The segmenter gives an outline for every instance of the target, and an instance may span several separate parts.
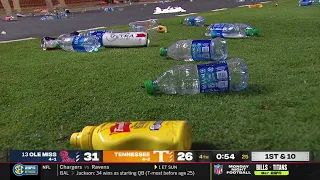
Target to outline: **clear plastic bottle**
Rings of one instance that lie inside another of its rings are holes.
[[[205,24],[205,19],[201,16],[198,16],[194,17],[186,17],[183,21],[182,19],[181,24],[183,24],[189,26],[199,26],[203,27]]]
[[[232,24],[228,23],[219,23],[215,24],[210,24],[212,25],[208,26],[207,31],[205,34],[206,36],[215,37],[234,38],[244,38],[250,36],[257,36],[259,33],[259,29],[251,27],[251,26],[245,24],[237,23]]]
[[[96,37],[96,38],[99,42],[101,46],[103,46],[102,39],[103,35],[106,33],[111,33],[114,31],[104,30],[92,30],[94,31],[89,31],[77,32],[77,31],[70,33],[71,35],[80,36],[92,36]]]
[[[242,59],[236,58],[225,61],[216,62],[208,64],[202,64],[198,65],[194,64],[188,64],[175,66],[171,69],[163,73],[163,75],[158,78],[154,80],[149,80],[145,81],[144,86],[148,94],[154,94],[158,92],[166,94],[195,94],[208,92],[227,91],[229,90],[234,91],[239,91],[247,88],[249,75],[247,71],[247,66],[246,62]]]
[[[309,0],[299,0],[299,4],[297,5],[302,6],[311,6],[314,2],[315,1]]]
[[[99,47],[101,46],[96,37],[90,36],[63,36],[58,38],[59,40],[59,45],[62,49],[66,51],[79,52],[91,52],[98,51]]]
[[[227,43],[225,39],[221,38],[214,38],[216,39],[202,40],[181,40],[177,42],[166,48],[160,48],[160,55],[163,56],[167,56],[174,59],[182,61],[197,61],[202,60],[213,61],[211,60],[220,61],[225,60],[227,57]]]
[[[132,32],[146,32],[146,31],[151,29],[155,29],[160,25],[157,19],[148,19],[150,20],[138,21],[137,21],[129,23],[129,31]]]
[[[52,16],[45,16],[41,17],[41,20],[53,20],[55,18]]]

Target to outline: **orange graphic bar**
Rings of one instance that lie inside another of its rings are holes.
[[[103,151],[103,162],[151,162],[175,162],[175,155],[174,151]]]

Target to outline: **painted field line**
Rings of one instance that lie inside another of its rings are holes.
[[[219,11],[226,10],[228,8],[222,8],[220,9],[210,10],[214,12]]]
[[[86,29],[82,30],[78,30],[78,32],[88,31],[100,29],[107,28],[105,27],[97,27],[95,28]]]
[[[266,1],[264,2],[259,2],[262,3],[269,3],[273,1]]]
[[[175,15],[181,17],[190,15],[199,14],[197,13],[189,13],[187,14]]]
[[[15,40],[1,41],[0,40],[0,44],[14,42],[23,41],[35,39],[37,38],[28,37],[30,38],[17,39]]]

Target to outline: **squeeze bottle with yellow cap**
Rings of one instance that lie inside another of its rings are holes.
[[[191,124],[186,121],[179,120],[175,121],[147,121],[125,122],[110,122],[104,123],[98,126],[87,126],[83,128],[82,132],[73,133],[70,139],[70,143],[77,148],[84,150],[190,150],[192,145]]]

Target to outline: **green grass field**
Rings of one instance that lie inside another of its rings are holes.
[[[278,1],[279,7],[273,7],[274,3],[265,4],[261,9],[238,8],[217,12],[202,13],[208,23],[227,22],[242,22],[260,28],[261,36],[255,38],[228,40],[229,57],[239,57],[247,60],[250,76],[248,89],[240,92],[217,93],[181,96],[160,95],[156,96],[148,95],[141,86],[145,80],[156,78],[172,66],[186,63],[164,58],[159,55],[159,49],[181,39],[204,39],[205,28],[197,27],[187,27],[179,24],[180,18],[163,19],[159,22],[168,27],[169,33],[160,35],[150,48],[116,49],[102,48],[98,53],[75,53],[61,51],[44,51],[40,49],[40,40],[0,44],[0,113],[0,150],[15,149],[72,149],[69,143],[71,133],[79,131],[86,125],[96,125],[108,121],[151,120],[167,120],[182,119],[189,120],[193,125],[194,142],[198,143],[196,149],[255,150],[320,150],[320,39],[319,32],[320,6],[306,7],[297,7],[297,0]],[[125,26],[110,28],[124,30],[129,29]]]

